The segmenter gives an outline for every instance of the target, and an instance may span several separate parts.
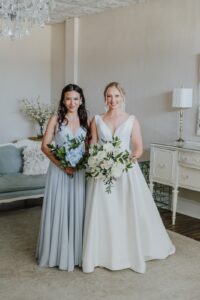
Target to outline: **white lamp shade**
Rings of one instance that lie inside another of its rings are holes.
[[[173,107],[184,108],[188,108],[192,107],[192,103],[193,89],[191,88],[175,88],[173,92],[172,105]]]

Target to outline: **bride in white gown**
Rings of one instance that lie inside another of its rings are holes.
[[[142,142],[139,124],[135,116],[123,112],[124,92],[118,83],[113,82],[106,87],[104,93],[105,100],[108,110],[104,115],[96,115],[92,122],[91,129],[92,139],[91,144],[99,143],[103,140],[111,140],[113,136],[118,136],[122,142],[122,150],[128,149],[133,157],[135,163],[132,169],[125,173],[116,181],[110,195],[106,193],[103,181],[99,180],[89,179],[87,184],[86,207],[83,250],[83,271],[87,273],[92,272],[96,266],[103,267],[113,270],[117,270],[129,268],[140,273],[145,273],[145,261],[156,259],[164,259],[175,252],[175,248],[171,241],[165,229],[149,189],[139,167],[137,160],[142,154]]]

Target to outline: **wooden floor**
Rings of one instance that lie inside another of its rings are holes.
[[[200,219],[193,218],[188,216],[177,213],[176,216],[176,224],[174,225],[172,225],[171,217],[172,215],[171,211],[165,209],[159,208],[159,209],[163,222],[164,223],[166,228],[170,230],[186,236],[196,240],[199,241],[200,241]]]

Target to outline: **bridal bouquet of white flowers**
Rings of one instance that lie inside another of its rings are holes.
[[[89,150],[88,165],[88,170],[86,174],[87,177],[91,177],[95,179],[103,180],[105,184],[107,193],[111,193],[111,189],[115,181],[121,176],[123,172],[127,172],[131,168],[133,167],[133,161],[131,160],[130,153],[126,150],[121,152],[121,140],[117,137],[113,137],[112,141],[106,141],[102,140],[103,143],[90,146]]]

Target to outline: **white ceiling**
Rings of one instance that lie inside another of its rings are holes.
[[[132,4],[145,2],[145,0],[54,0],[55,4],[55,8],[53,10],[50,15],[51,22],[61,22],[69,18],[82,16],[82,15],[102,12],[106,10],[115,8],[124,7]]]

